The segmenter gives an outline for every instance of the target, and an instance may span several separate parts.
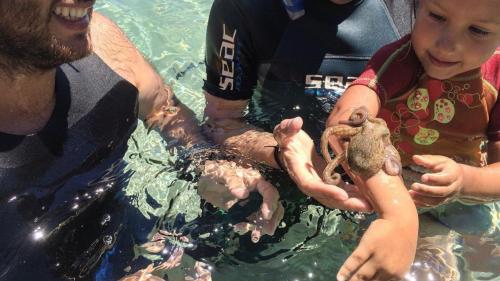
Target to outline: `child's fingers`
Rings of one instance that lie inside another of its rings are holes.
[[[420,183],[413,183],[411,186],[411,190],[412,190],[424,196],[431,197],[445,197],[449,195],[451,191],[449,186],[440,186],[428,185]]]
[[[447,158],[443,156],[437,155],[414,155],[412,158],[415,163],[420,166],[422,166],[429,169],[433,169],[437,166],[446,162]]]
[[[337,281],[342,281],[353,280],[351,279],[358,271],[370,258],[370,253],[358,247],[348,258],[344,263],[340,269],[337,275]],[[364,280],[371,280],[369,278]]]
[[[440,171],[442,172],[432,173],[427,173],[422,175],[421,178],[422,182],[423,182],[430,185],[441,186],[445,186],[449,185],[453,183],[455,179],[450,173],[445,171]]]
[[[447,197],[431,197],[425,196],[416,192],[412,190],[409,191],[409,192],[416,206],[420,208],[425,207],[431,207],[439,205],[446,201]]]

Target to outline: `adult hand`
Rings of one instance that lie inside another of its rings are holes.
[[[282,162],[286,168],[288,173],[303,193],[314,198],[322,204],[330,208],[337,208],[346,210],[366,212],[373,211],[371,206],[355,185],[348,184],[344,184],[340,187],[324,183],[320,175],[325,166],[325,163],[315,150],[313,140],[301,129],[303,122],[299,116],[293,119],[286,119],[274,128],[274,137],[280,146]]]
[[[431,173],[426,173],[421,176],[421,183],[416,182],[412,183],[410,193],[417,207],[431,207],[446,203],[460,196],[461,191],[463,187],[463,171],[461,165],[447,157],[436,155],[413,155],[413,160],[416,164],[432,171]]]
[[[354,281],[363,280],[375,280],[379,281],[394,280],[401,280],[408,271],[415,256],[416,248],[417,234],[406,231],[405,228],[390,220],[380,219],[376,219],[369,227],[362,238],[359,245],[342,266],[337,275],[337,281],[343,281],[350,280]]]
[[[260,173],[256,170],[251,168],[244,168],[233,162],[227,161],[209,161],[205,162],[204,168],[198,184],[198,193],[203,199],[217,207],[228,210],[237,202],[248,197],[250,192],[257,191],[263,197],[263,202],[259,211],[248,217],[249,222],[240,223],[235,225],[235,231],[242,233],[252,230],[252,241],[257,243],[263,234],[273,235],[276,228],[283,217],[284,213],[284,209],[279,201],[279,194],[276,188],[264,179]]]

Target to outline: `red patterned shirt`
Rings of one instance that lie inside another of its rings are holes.
[[[403,161],[403,165],[412,164],[411,156],[415,154],[438,154],[452,158],[459,162],[477,166],[486,164],[481,159],[480,145],[486,138],[492,141],[500,141],[500,104],[497,100],[497,96],[500,85],[500,47],[488,61],[478,68],[445,80],[437,80],[426,75],[411,45],[409,35],[382,48],[374,55],[361,76],[351,85],[366,85],[377,93],[381,102],[379,117],[384,119],[390,128],[392,141],[400,153]]]

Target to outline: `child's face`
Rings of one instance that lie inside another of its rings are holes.
[[[439,79],[447,79],[467,71],[480,67],[495,51],[496,47],[500,45],[500,18],[499,14],[500,0],[421,0],[412,37],[413,47],[427,74],[432,77]]]

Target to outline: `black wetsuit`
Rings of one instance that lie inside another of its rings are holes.
[[[361,72],[371,56],[379,48],[409,32],[412,20],[413,1],[384,0],[357,0],[345,5],[337,5],[327,0],[304,0],[305,15],[295,20],[290,19],[281,0],[215,0],[211,10],[207,33],[206,69],[207,79],[204,84],[204,90],[215,96],[230,100],[238,100],[254,98],[250,106],[249,118],[261,126],[270,128],[284,118],[301,115],[305,120],[305,129],[309,128],[311,134],[315,135],[323,129],[322,124],[332,107],[346,88]]]
[[[137,88],[113,72],[97,55],[93,54],[88,57],[59,67],[56,73],[56,106],[48,123],[42,131],[32,136],[17,136],[0,133],[0,280],[56,280],[65,277],[86,277],[106,249],[112,245],[122,222],[117,216],[119,208],[112,202],[116,193],[128,178],[123,171],[122,158],[127,148],[127,140],[137,125]]]

